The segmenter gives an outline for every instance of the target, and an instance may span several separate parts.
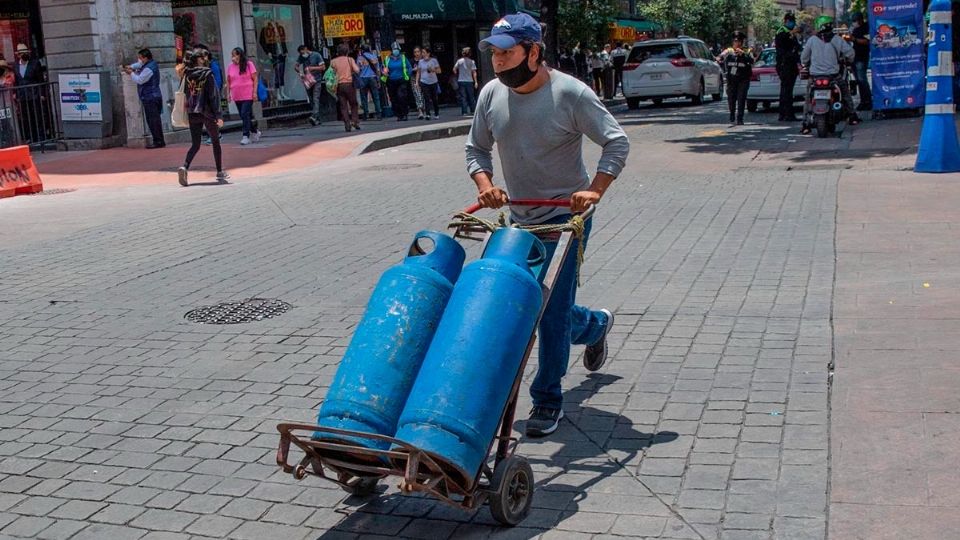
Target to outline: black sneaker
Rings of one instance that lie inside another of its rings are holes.
[[[607,322],[602,336],[598,342],[592,345],[588,345],[585,350],[583,358],[583,365],[589,371],[597,371],[604,365],[608,355],[607,336],[612,328],[614,320],[614,314],[606,309],[599,310],[607,316]]]
[[[530,415],[526,423],[526,435],[530,437],[544,437],[556,431],[558,427],[560,419],[564,416],[562,409],[554,409],[543,407],[535,406],[531,411]]]
[[[230,174],[225,171],[219,171],[216,176],[218,183],[223,184],[229,183],[228,182],[229,177],[230,179]]]

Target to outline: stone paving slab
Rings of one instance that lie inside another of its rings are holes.
[[[575,349],[565,383],[567,419],[554,437],[520,444],[539,482],[532,515],[519,529],[501,530],[484,510],[464,514],[431,500],[400,496],[390,482],[376,498],[358,500],[312,478],[297,483],[273,464],[278,420],[312,421],[377,276],[396,261],[416,229],[443,226],[450,211],[464,206],[472,195],[459,158],[462,141],[451,139],[373,153],[317,171],[298,172],[209,191],[150,186],[104,199],[131,210],[111,210],[87,228],[64,224],[64,234],[0,242],[0,268],[6,284],[0,299],[0,535],[69,537],[366,538],[824,538],[827,500],[828,369],[832,353],[831,303],[837,171],[750,172],[750,154],[724,157],[711,173],[690,162],[714,157],[695,154],[680,142],[694,127],[683,124],[694,111],[655,112],[680,122],[651,145],[649,166],[643,146],[600,210],[583,271],[582,302],[616,310],[609,363],[600,374],[587,374]],[[245,325],[209,326],[187,323],[182,314],[196,306],[257,295],[284,299],[296,308],[275,319]],[[0,219],[0,227],[57,217],[65,208],[90,214],[92,198],[79,191],[57,200],[16,201]],[[624,119],[632,136],[644,137],[647,128]],[[530,405],[524,389],[520,415]]]

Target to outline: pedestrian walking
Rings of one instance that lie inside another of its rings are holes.
[[[577,78],[577,71],[574,56],[568,48],[563,48],[559,57],[558,66],[560,70]]]
[[[359,67],[355,61],[349,54],[350,50],[346,43],[341,43],[337,50],[338,56],[331,61],[331,67],[335,72],[337,80],[337,96],[341,117],[344,123],[345,131],[349,132],[353,129],[360,130],[357,96],[357,89],[354,83],[354,76],[360,73]]]
[[[509,15],[494,25],[490,36],[479,43],[481,50],[492,49],[492,62],[497,78],[483,87],[466,145],[466,167],[477,187],[479,204],[488,208],[501,208],[509,198],[571,199],[571,208],[534,207],[511,207],[511,221],[525,225],[566,223],[570,218],[569,212],[581,212],[598,203],[623,168],[629,151],[629,139],[611,114],[587,85],[544,64],[541,25],[527,14]],[[582,237],[574,241],[562,266],[539,326],[539,368],[530,390],[534,405],[525,427],[528,437],[544,436],[554,432],[563,416],[561,381],[568,365],[571,344],[585,344],[584,366],[592,372],[602,368],[608,355],[607,336],[615,321],[611,310],[592,310],[575,304],[577,281],[577,256],[580,242],[587,243],[593,219],[587,220]],[[584,135],[603,148],[597,171],[591,182],[583,161],[582,144]],[[495,143],[499,154],[506,189],[495,185],[492,152]],[[544,241],[549,257],[556,251],[557,241]]]
[[[588,73],[589,69],[587,59],[586,50],[581,48],[579,41],[572,52],[576,73],[576,77],[582,81],[586,82],[588,79]]]
[[[359,88],[360,96],[360,103],[363,110],[363,119],[367,120],[370,118],[368,106],[368,92],[373,100],[375,108],[375,114],[377,119],[382,119],[382,110],[380,96],[380,79],[379,75],[381,71],[380,60],[376,54],[372,53],[369,45],[363,44],[357,57],[356,61],[360,69],[360,84]]]
[[[210,56],[210,61],[209,66],[215,82],[218,91],[222,96],[224,87],[223,72],[221,66],[216,56],[205,44],[199,43],[193,47],[206,50]],[[205,145],[212,145],[212,136],[208,133],[204,142]],[[219,138],[222,142],[223,137],[223,133],[219,132]]]
[[[869,27],[864,19],[863,13],[857,11],[853,16],[853,29],[850,36],[855,54],[854,65],[854,72],[860,101],[856,111],[868,111],[873,110],[872,95],[868,74],[870,51]]]
[[[137,52],[138,58],[137,62],[125,67],[124,70],[138,86],[138,96],[142,105],[148,128],[151,134],[152,144],[146,146],[147,149],[165,148],[165,142],[161,117],[163,108],[163,99],[160,88],[160,75],[158,63],[153,59],[152,53],[149,49],[145,48]]]
[[[468,46],[461,50],[461,58],[457,60],[453,70],[457,76],[458,88],[458,96],[461,108],[461,114],[465,116],[474,114],[476,106],[476,90],[478,86],[476,63],[470,58],[471,50]]]
[[[319,52],[313,51],[307,44],[303,44],[298,47],[298,58],[294,68],[304,83],[309,100],[312,106],[312,112],[309,118],[310,123],[315,126],[320,124],[322,119],[320,110],[322,93],[325,87],[322,80],[326,67],[323,57]]]
[[[191,146],[186,154],[184,164],[178,170],[178,182],[185,188],[188,184],[188,171],[192,162],[202,145],[202,136],[205,128],[212,140],[212,148],[217,172],[216,177],[219,183],[226,183],[229,177],[222,165],[222,153],[219,130],[223,124],[220,102],[220,94],[209,66],[211,57],[209,51],[199,48],[195,48],[186,55],[184,72],[185,82],[184,86],[191,138]]]
[[[622,93],[622,79],[623,69],[626,62],[628,52],[623,43],[618,43],[616,48],[612,51],[611,55],[614,72],[614,78],[613,95],[616,95],[618,87]]]
[[[414,48],[413,69],[414,77],[411,86],[415,105],[418,111],[418,119],[425,119],[425,109],[423,93],[418,82],[419,62],[422,57],[422,50],[419,46]]]
[[[438,75],[442,72],[438,60],[433,58],[429,47],[423,47],[421,50],[421,57],[418,64],[417,77],[417,83],[420,88],[424,101],[424,119],[429,119],[429,113],[432,106],[434,119],[439,119],[439,93],[440,91]]]
[[[734,33],[732,46],[721,53],[720,60],[726,79],[729,114],[729,121],[731,125],[744,125],[744,113],[752,72],[754,58],[751,50],[743,47],[747,36],[742,32],[738,31]]]
[[[587,53],[593,84],[593,89],[598,96],[602,95],[602,86],[604,62],[603,59],[599,53],[594,54],[591,50],[587,49]]]
[[[242,134],[241,145],[259,142],[261,135],[259,128],[254,125],[253,114],[253,104],[256,96],[258,80],[258,74],[255,64],[247,58],[245,51],[238,47],[232,50],[231,57],[232,61],[227,71],[227,98],[235,103],[242,122]]]
[[[602,74],[603,78],[602,85],[604,99],[613,99],[615,88],[614,84],[615,76],[614,78],[612,55],[612,48],[610,44],[606,44],[603,49],[599,54],[602,61]]]
[[[783,18],[783,25],[777,30],[774,41],[776,50],[776,69],[780,82],[779,105],[779,122],[792,122],[800,120],[794,114],[793,102],[794,90],[799,73],[800,56],[802,49],[798,37],[800,33],[800,29],[796,23],[794,14],[787,12]]]
[[[406,56],[402,54],[399,46],[395,44],[383,68],[382,80],[386,83],[394,114],[398,121],[407,121],[409,110],[410,78],[412,71],[412,67]]]

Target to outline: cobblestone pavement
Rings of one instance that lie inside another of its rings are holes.
[[[538,482],[533,511],[522,526],[506,531],[495,526],[487,510],[464,514],[427,499],[399,496],[392,481],[373,499],[346,498],[339,489],[313,478],[297,482],[274,465],[278,420],[312,421],[377,276],[397,261],[416,229],[443,226],[448,215],[472,199],[472,188],[462,169],[462,138],[412,145],[254,182],[184,189],[171,185],[0,200],[0,276],[0,537],[98,539],[159,538],[486,538],[824,538],[828,479],[828,364],[831,359],[831,299],[834,265],[834,226],[838,169],[793,170],[756,159],[758,150],[783,148],[789,127],[753,125],[728,131],[704,123],[722,121],[719,106],[633,110],[622,119],[634,142],[629,166],[598,212],[585,266],[580,301],[616,310],[611,362],[599,373],[588,375],[574,356],[565,382],[567,419],[554,437],[521,443],[519,453],[531,459]],[[232,326],[196,325],[182,318],[193,307],[253,296],[280,298],[296,308],[273,320]]]

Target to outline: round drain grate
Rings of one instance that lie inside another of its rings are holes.
[[[203,324],[237,324],[258,321],[279,316],[291,309],[292,305],[277,299],[255,298],[250,298],[236,302],[227,302],[209,306],[203,306],[185,313],[184,318],[192,322]]]

